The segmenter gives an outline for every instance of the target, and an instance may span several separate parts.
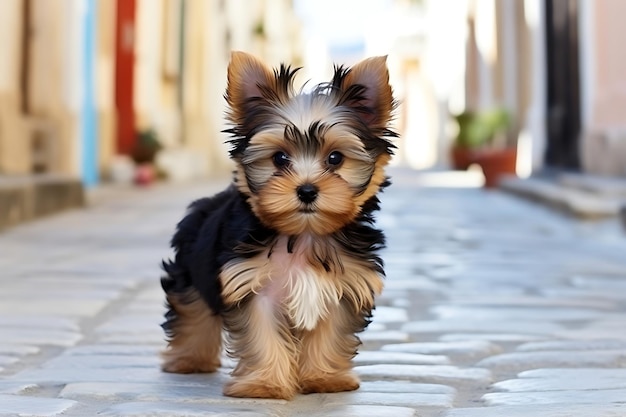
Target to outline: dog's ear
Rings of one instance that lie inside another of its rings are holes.
[[[271,87],[274,83],[274,79],[273,72],[259,60],[248,53],[237,51],[232,52],[230,62],[228,67],[227,86],[225,97],[230,107],[230,112],[229,116],[234,123],[241,123],[249,107],[252,106],[255,99],[259,99],[263,97],[263,90]]]
[[[386,56],[379,56],[366,59],[353,66],[345,75],[342,84],[342,89],[350,98],[344,104],[353,107],[361,116],[364,122],[371,128],[385,129],[392,116],[392,114],[395,104],[391,87],[389,83],[389,75],[386,63]],[[351,90],[354,94],[349,94]]]

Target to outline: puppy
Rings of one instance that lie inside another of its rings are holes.
[[[309,93],[294,90],[293,79],[297,71],[284,65],[273,71],[248,53],[234,52],[229,65],[227,90],[230,154],[236,165],[233,184],[222,193],[193,202],[172,239],[176,259],[163,263],[166,274],[161,281],[168,307],[163,326],[169,342],[164,354],[163,371],[179,373],[212,372],[219,368],[223,329],[228,353],[239,361],[223,391],[228,396],[290,399],[297,393],[334,392],[356,390],[360,384],[350,364],[361,342],[357,335],[368,325],[376,297],[383,288],[383,263],[377,253],[384,244],[384,234],[373,226],[373,212],[379,209],[378,191],[389,184],[384,169],[392,157],[394,132],[388,127],[395,107],[385,57],[368,58],[351,68],[336,67],[332,81],[315,86]]]

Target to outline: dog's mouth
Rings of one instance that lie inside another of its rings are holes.
[[[306,206],[299,209],[299,212],[305,214],[314,214],[316,210],[315,209],[315,208],[310,206]]]

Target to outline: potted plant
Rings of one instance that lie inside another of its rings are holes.
[[[506,174],[515,174],[517,153],[515,145],[509,142],[511,121],[509,114],[505,109],[498,108],[479,112],[467,111],[455,116],[459,129],[451,150],[451,158],[455,169],[466,169],[472,164],[478,164],[482,169],[485,176],[485,185],[490,188],[496,185],[501,175]]]
[[[454,116],[458,126],[458,131],[451,149],[451,159],[454,168],[460,170],[466,170],[471,164],[476,163],[475,159],[475,155],[478,149],[486,144],[489,138],[489,132],[479,113],[468,110]]]
[[[132,151],[131,156],[136,165],[135,174],[135,181],[137,184],[144,185],[151,183],[156,179],[156,171],[154,167],[154,163],[156,155],[162,148],[155,130],[153,129],[148,129],[137,132],[135,145]]]
[[[162,147],[158,139],[156,131],[153,129],[145,129],[137,132],[134,146],[131,155],[136,164],[153,163],[157,153]]]

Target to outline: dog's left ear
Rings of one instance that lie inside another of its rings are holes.
[[[353,66],[346,74],[342,84],[342,89],[345,93],[352,89],[356,91],[359,85],[365,88],[357,95],[357,100],[349,100],[345,103],[358,111],[364,121],[370,128],[381,129],[385,129],[392,117],[392,113],[395,106],[391,87],[389,83],[389,75],[386,63],[387,56],[380,56],[366,59]]]
[[[246,114],[254,105],[254,101],[264,97],[264,89],[270,89],[275,88],[275,83],[272,71],[253,55],[239,51],[232,52],[230,61],[228,68],[227,87],[225,97],[230,107],[230,111],[228,115],[232,122],[236,124],[242,124]]]

